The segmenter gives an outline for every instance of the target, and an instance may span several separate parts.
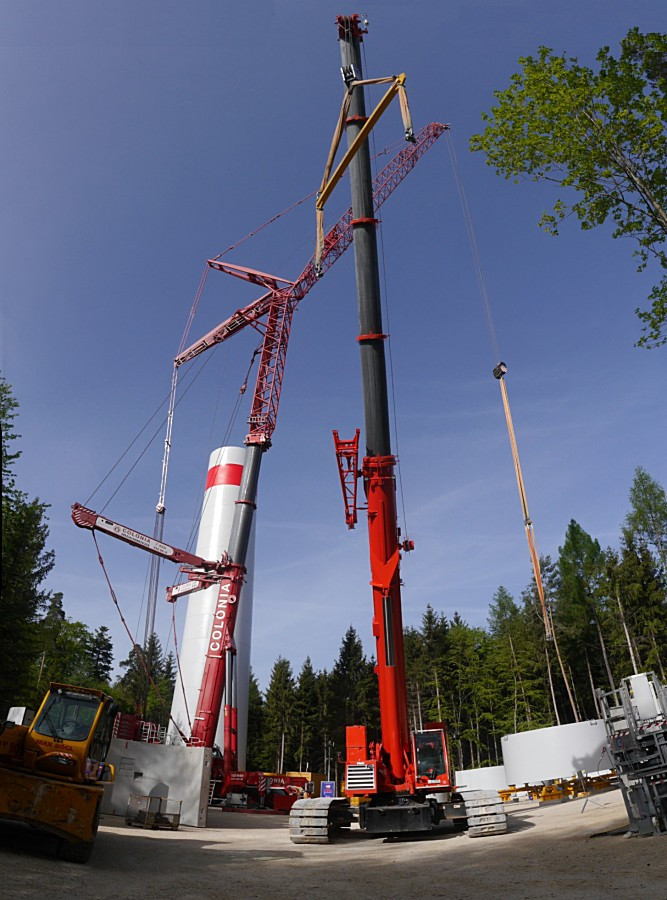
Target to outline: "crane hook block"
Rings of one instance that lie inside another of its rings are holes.
[[[504,362],[500,362],[493,370],[493,375],[497,380],[501,380],[508,370],[507,366]]]

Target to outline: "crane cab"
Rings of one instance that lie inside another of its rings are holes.
[[[447,741],[446,728],[444,723],[432,723],[423,729],[412,734],[413,756],[415,772],[415,785],[417,789],[444,790],[451,790],[452,780]]]

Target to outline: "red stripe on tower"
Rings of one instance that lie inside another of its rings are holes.
[[[229,464],[214,466],[209,469],[206,484],[206,490],[214,486],[223,485],[231,485],[240,486],[243,469],[241,464]]]

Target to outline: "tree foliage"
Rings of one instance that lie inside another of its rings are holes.
[[[251,668],[250,673],[248,708],[247,745],[246,760],[246,766],[249,771],[255,771],[261,769],[262,761],[264,726],[264,700],[256,677]]]
[[[570,521],[557,559],[541,558],[542,579],[555,640],[547,642],[534,576],[517,599],[501,584],[489,600],[487,627],[470,626],[456,610],[450,617],[427,605],[419,626],[404,629],[409,726],[416,731],[431,721],[448,722],[452,757],[458,770],[502,763],[501,737],[509,733],[596,717],[596,688],[611,689],[632,672],[654,670],[664,682],[667,665],[667,500],[663,486],[640,466],[635,472],[619,548],[605,548],[576,521]],[[38,704],[50,680],[101,688],[112,693],[122,710],[166,726],[176,678],[176,662],[153,633],[144,647],[134,646],[120,665],[122,672],[111,686],[113,650],[108,628],[103,624],[94,631],[66,616],[62,593],[42,591],[41,585],[54,561],[45,547],[48,531],[41,502],[29,500],[16,486],[12,463],[21,455],[12,445],[17,404],[8,385],[0,377],[0,418],[2,426],[3,529],[2,622],[0,633],[0,707]],[[295,679],[289,659],[277,658],[265,696],[253,675],[250,682],[247,766],[251,769],[319,771],[337,779],[341,774],[336,760],[345,754],[345,725],[366,725],[369,742],[381,740],[377,675],[353,626],[346,630],[331,669],[315,670],[307,657]]]
[[[661,529],[661,517],[646,518],[646,510],[662,510],[663,488],[643,470],[638,470],[630,494],[631,509],[622,532],[620,550],[606,549],[575,520],[569,522],[557,560],[544,556],[540,561],[544,588],[555,639],[547,642],[537,587],[533,575],[518,599],[501,584],[489,602],[487,628],[469,625],[457,611],[449,617],[427,605],[418,627],[407,627],[404,632],[410,728],[418,730],[431,721],[447,721],[453,762],[458,770],[503,763],[501,739],[506,734],[598,717],[595,689],[611,690],[621,679],[638,671],[655,671],[664,681],[667,658],[667,590],[654,536]],[[369,740],[379,739],[377,679],[357,632],[351,626],[346,632],[331,670],[315,671],[307,658],[295,683],[289,662],[281,657],[275,664],[265,704],[259,713],[267,730],[267,751],[262,764],[273,770],[282,758],[283,771],[305,767],[338,778],[337,755],[345,756],[345,724],[365,724]]]
[[[7,381],[0,376],[0,424],[2,431],[2,567],[1,576],[2,620],[0,630],[0,714],[12,705],[27,705],[31,692],[30,673],[37,651],[37,623],[49,596],[40,586],[55,564],[53,552],[45,549],[49,531],[45,515],[48,505],[32,498],[17,488],[13,467],[15,462],[21,455],[19,450],[13,451],[13,442],[21,436],[14,432],[13,420],[17,417],[18,404]]]
[[[547,47],[539,47],[538,55],[519,58],[523,71],[512,75],[508,89],[494,92],[497,104],[481,117],[487,123],[484,132],[471,136],[471,150],[484,152],[488,164],[506,178],[517,180],[521,176],[552,182],[566,189],[539,224],[555,235],[563,218],[574,213],[585,231],[611,221],[614,237],[632,237],[641,270],[651,258],[667,270],[667,156],[665,143],[667,123],[667,35],[659,33],[641,34],[635,27],[622,39],[618,58],[605,46],[597,53],[597,70],[581,65],[577,59],[556,54]],[[636,311],[644,326],[638,344],[648,348],[667,343],[667,273],[649,294],[650,309]]]
[[[636,468],[629,495],[631,508],[626,517],[626,533],[635,536],[639,542],[653,548],[657,554],[665,574],[667,575],[667,496],[663,487],[641,467]]]
[[[112,687],[111,692],[122,711],[136,715],[165,727],[168,723],[176,678],[176,665],[172,652],[165,656],[157,634],[152,633],[143,648],[136,644],[130,651],[128,657],[118,665],[125,670]]]
[[[266,695],[264,714],[263,767],[273,772],[282,773],[291,767],[285,763],[293,760],[295,741],[295,720],[294,713],[296,698],[293,674],[290,662],[279,655],[274,665]]]

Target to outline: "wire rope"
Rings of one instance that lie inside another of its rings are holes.
[[[167,709],[167,705],[159,689],[150,672],[144,656],[142,650],[136,642],[128,626],[122,611],[102,557],[94,531],[93,530],[92,535],[99,561],[109,588],[112,599],[115,605],[127,634],[148,680],[153,687],[158,698],[164,709]],[[173,718],[170,713],[169,718],[174,725],[183,740],[187,742],[187,739]]]
[[[138,464],[150,447],[161,430],[166,421],[166,416],[162,421],[124,477],[99,512],[103,512],[114,498],[120,489],[125,483]],[[199,368],[177,401],[175,406],[178,406],[192,387],[212,358],[212,353],[202,361]],[[142,433],[155,415],[154,413],[150,420],[142,429],[138,436]],[[95,490],[91,496],[91,499],[105,480],[107,476],[105,478]],[[160,406],[164,406],[164,400]],[[126,451],[123,456],[128,452]]]
[[[501,361],[488,293],[475,233],[452,138],[448,131],[447,142],[452,168],[458,192],[478,281],[480,293],[483,303],[494,366],[494,375],[499,381],[503,405],[509,436],[511,453],[516,477],[524,525],[536,584],[539,596],[546,641],[553,640],[553,629],[550,618],[550,612],[542,581],[540,561],[536,545],[533,524],[529,514],[525,486],[523,478],[504,376],[506,369]]]
[[[466,230],[474,262],[480,293],[483,303],[489,338],[491,345],[494,366],[500,362],[500,357],[496,333],[482,264],[471,215],[461,175],[451,134],[447,130],[446,139],[453,172],[465,223]]]

